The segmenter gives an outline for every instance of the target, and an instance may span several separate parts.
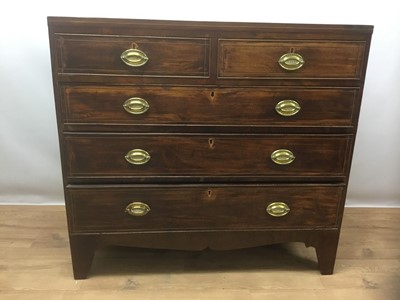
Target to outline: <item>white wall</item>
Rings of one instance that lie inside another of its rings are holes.
[[[21,0],[9,1],[1,6],[0,19],[0,203],[62,203],[63,199],[54,106],[53,101],[46,16],[56,16],[108,17],[190,20],[269,22],[347,24],[368,24],[375,25],[359,128],[348,194],[348,206],[400,206],[400,124],[398,115],[400,111],[400,13],[393,7],[396,1],[385,0],[375,1],[336,0],[331,2],[302,0],[258,1],[213,0],[189,1],[178,0],[115,1],[43,1]]]

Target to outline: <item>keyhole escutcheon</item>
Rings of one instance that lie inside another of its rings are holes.
[[[215,142],[213,138],[209,138],[208,142],[209,144],[210,149],[213,149],[215,144]]]

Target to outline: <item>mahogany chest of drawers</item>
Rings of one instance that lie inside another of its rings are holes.
[[[68,223],[74,275],[77,279],[86,278],[95,250],[100,247],[110,245],[192,250],[212,249],[219,250],[250,247],[276,243],[299,242],[315,247],[321,273],[329,275],[333,272],[364,82],[372,30],[372,26],[232,23],[100,19],[48,17],[54,88]]]

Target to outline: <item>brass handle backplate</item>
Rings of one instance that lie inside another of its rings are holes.
[[[298,102],[294,100],[282,100],[276,104],[275,109],[277,113],[283,116],[293,116],[297,114],[300,110],[301,108]]]
[[[279,165],[287,165],[291,163],[295,160],[295,156],[290,150],[286,149],[278,149],[271,154],[271,160],[275,163]]]
[[[141,202],[135,202],[131,203],[126,207],[125,212],[126,212],[131,215],[137,217],[144,216],[150,211],[150,207],[145,203]]]
[[[268,214],[274,217],[281,217],[286,215],[290,212],[290,208],[289,207],[286,203],[282,202],[273,202],[267,206],[266,210]]]
[[[134,165],[142,165],[147,163],[150,159],[151,158],[149,153],[147,151],[140,149],[132,149],[134,150],[130,150],[125,156],[126,161]]]
[[[133,97],[128,99],[124,102],[123,107],[128,113],[137,115],[145,113],[149,108],[150,107],[148,103],[145,99],[138,97]]]
[[[121,60],[127,65],[133,67],[138,67],[142,66],[147,63],[149,59],[146,54],[142,51],[138,49],[134,49],[132,48],[124,51],[121,55]]]
[[[290,71],[298,70],[299,69],[303,66],[305,62],[303,58],[300,54],[296,53],[287,53],[283,55],[282,55],[278,61],[279,65],[284,69]]]

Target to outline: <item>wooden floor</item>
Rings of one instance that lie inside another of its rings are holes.
[[[400,300],[400,209],[374,209],[346,208],[334,275],[322,276],[318,273],[315,250],[298,243],[224,252],[194,252],[134,249],[115,247],[97,251],[89,277],[85,280],[75,281],[72,275],[64,207],[60,206],[0,206],[0,299],[45,299],[81,299],[88,300],[119,299],[183,299],[187,300],[206,299],[272,299],[276,300],[289,299],[323,299],[366,300],[373,299]]]

